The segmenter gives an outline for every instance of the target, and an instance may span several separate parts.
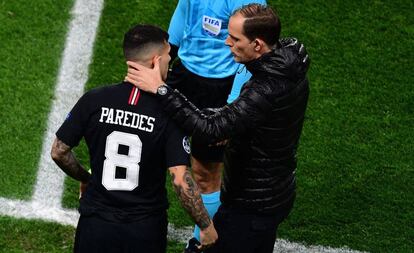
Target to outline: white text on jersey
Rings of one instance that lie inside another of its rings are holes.
[[[101,116],[99,122],[103,122],[109,124],[114,124],[133,128],[148,132],[152,132],[154,127],[155,118],[144,115],[122,110],[110,108],[102,107],[101,110]]]

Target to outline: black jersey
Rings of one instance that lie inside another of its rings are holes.
[[[89,150],[92,177],[80,202],[80,214],[86,214],[95,213],[109,219],[120,220],[129,220],[139,218],[152,213],[165,210],[168,206],[165,186],[166,176],[166,168],[179,165],[189,165],[189,150],[188,139],[183,133],[164,113],[161,106],[154,95],[140,91],[128,82],[94,89],[84,94],[75,105],[56,134],[59,139],[71,147],[77,146],[80,140],[84,137]]]

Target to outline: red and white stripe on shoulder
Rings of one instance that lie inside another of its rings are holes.
[[[128,104],[132,105],[136,105],[140,97],[140,90],[136,87],[134,86],[131,91],[129,98]]]

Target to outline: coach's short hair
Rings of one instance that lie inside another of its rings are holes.
[[[135,61],[144,59],[150,51],[157,47],[162,48],[168,41],[169,36],[167,32],[160,28],[156,26],[144,24],[138,24],[130,29],[124,36],[123,47],[124,55],[126,60],[130,60]]]
[[[281,28],[281,24],[276,12],[269,6],[259,4],[254,3],[245,5],[235,11],[233,15],[240,13],[245,19],[243,26],[243,34],[251,40],[258,38],[262,39],[267,45],[272,46],[276,45],[279,39]]]

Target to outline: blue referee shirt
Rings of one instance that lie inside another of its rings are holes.
[[[247,81],[249,81],[252,76],[252,74],[246,69],[245,65],[242,64],[238,64],[238,69],[236,74],[235,77],[232,88],[227,100],[227,103],[232,103],[240,94],[242,88]]]
[[[192,72],[198,75],[209,78],[223,78],[235,74],[238,66],[234,61],[229,48],[224,43],[228,35],[228,24],[230,16],[235,10],[244,5],[251,3],[267,4],[265,0],[179,0],[178,4],[171,20],[168,32],[170,36],[169,42],[179,47],[178,55],[185,67]]]

